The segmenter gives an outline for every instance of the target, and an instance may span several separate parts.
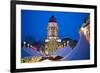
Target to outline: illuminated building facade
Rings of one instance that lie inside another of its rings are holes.
[[[48,42],[53,39],[57,41],[57,42],[61,42],[61,41],[58,37],[58,28],[56,20],[54,16],[52,16],[49,21],[47,31],[48,29],[47,40],[46,38],[45,42]]]

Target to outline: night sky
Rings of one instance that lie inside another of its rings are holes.
[[[78,40],[79,38],[79,30],[82,25],[85,21],[89,14],[90,13],[86,13],[72,12],[61,12],[47,11],[43,11],[27,10],[21,10],[21,39],[24,40],[29,36],[33,37],[36,41],[44,41],[47,37],[47,30],[48,22],[51,16],[55,16],[56,20],[58,24],[58,35],[60,39],[65,38],[70,38],[74,40]]]

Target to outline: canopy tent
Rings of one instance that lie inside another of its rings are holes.
[[[79,41],[76,46],[73,50],[74,51],[70,52],[71,53],[67,55],[62,59],[65,60],[78,60],[89,59],[90,57],[90,45],[86,39],[85,35],[83,33],[82,35],[79,40]]]
[[[42,56],[42,54],[35,50],[31,48],[22,48],[21,51],[21,56],[22,58],[27,57],[35,57]]]

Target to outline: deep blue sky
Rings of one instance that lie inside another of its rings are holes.
[[[90,13],[85,13],[69,12],[61,12],[47,11],[43,11],[27,10],[21,10],[21,37],[23,41],[27,36],[31,36],[31,37],[35,38],[36,41],[42,40],[42,41],[46,39],[47,37],[47,30],[48,22],[51,16],[55,16],[56,20],[58,24],[58,28],[59,30],[58,35],[60,39],[65,38],[70,38],[76,40],[80,39],[79,38],[79,30],[83,23],[86,19],[89,14]]]

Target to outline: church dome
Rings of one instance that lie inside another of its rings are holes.
[[[51,16],[49,22],[56,22],[56,18],[53,16]]]

